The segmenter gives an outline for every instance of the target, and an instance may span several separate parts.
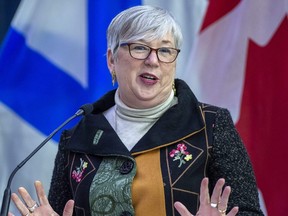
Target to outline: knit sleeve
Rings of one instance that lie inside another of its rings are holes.
[[[213,131],[213,140],[212,147],[210,150],[210,159],[207,173],[210,180],[210,192],[219,178],[225,178],[227,185],[231,186],[232,190],[229,200],[228,206],[228,210],[235,206],[239,206],[239,212],[237,215],[253,216],[260,215],[264,215],[260,209],[257,187],[253,169],[247,152],[245,147],[235,127],[230,114],[228,110],[224,109],[217,109]]]
[[[67,173],[68,171],[66,165],[67,167],[68,161],[68,153],[64,150],[64,146],[66,141],[65,137],[65,132],[64,132],[61,137],[61,142],[60,140],[58,151],[55,160],[54,164],[54,168],[51,181],[48,198],[50,204],[54,210],[56,212],[60,215],[62,215],[63,211],[65,205],[68,200],[73,198],[72,195],[69,184],[68,174]]]

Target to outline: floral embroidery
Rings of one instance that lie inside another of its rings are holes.
[[[179,166],[177,167],[181,167],[183,163],[184,164],[185,164],[187,160],[188,161],[192,159],[192,154],[190,154],[187,150],[186,152],[187,148],[187,146],[183,143],[181,143],[177,145],[177,149],[173,149],[169,154],[171,158],[174,158],[173,161],[179,160]]]
[[[86,163],[81,157],[80,159],[80,166],[75,168],[77,169],[75,171],[74,169],[72,173],[72,177],[76,182],[80,182],[82,180],[83,174],[88,165],[87,161]]]

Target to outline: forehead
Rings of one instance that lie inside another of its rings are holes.
[[[150,39],[145,38],[137,40],[139,42],[145,43],[146,44],[151,45],[155,44],[156,45],[160,45],[158,44],[163,45],[164,43],[164,45],[168,44],[166,45],[174,45],[175,43],[174,36],[170,33],[168,34],[167,34],[160,38],[152,39],[148,40]]]

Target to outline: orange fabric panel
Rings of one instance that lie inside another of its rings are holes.
[[[132,197],[133,205],[135,209],[135,214],[138,216],[142,215],[157,216],[162,215],[166,215],[165,203],[164,188],[162,177],[160,162],[160,151],[161,150],[157,149],[150,152],[147,152],[143,154],[138,155],[135,157],[137,166],[136,175],[132,185]]]

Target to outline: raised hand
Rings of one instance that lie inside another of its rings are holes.
[[[21,187],[18,190],[20,197],[15,193],[12,194],[11,198],[14,203],[21,214],[21,215],[26,216],[41,216],[45,215],[54,216],[58,216],[58,215],[52,208],[49,203],[42,184],[39,180],[34,183],[39,202],[39,204],[34,200],[32,199],[30,195],[25,188]],[[73,214],[74,201],[73,200],[69,200],[66,204],[63,212],[63,216],[72,216]],[[11,216],[14,214],[10,213],[9,212],[9,216]],[[20,198],[21,196],[22,200]]]
[[[227,186],[224,189],[222,193],[222,190],[226,180],[222,179],[219,179],[216,184],[213,190],[213,192],[211,196],[211,202],[210,199],[208,184],[208,178],[204,178],[201,183],[200,194],[200,205],[199,210],[196,214],[196,216],[225,216],[226,214],[227,206],[229,198],[231,191],[231,187]],[[174,206],[181,216],[193,216],[182,203],[178,202],[175,202]],[[238,211],[238,207],[234,207],[227,215],[228,216],[234,216],[236,215]]]

